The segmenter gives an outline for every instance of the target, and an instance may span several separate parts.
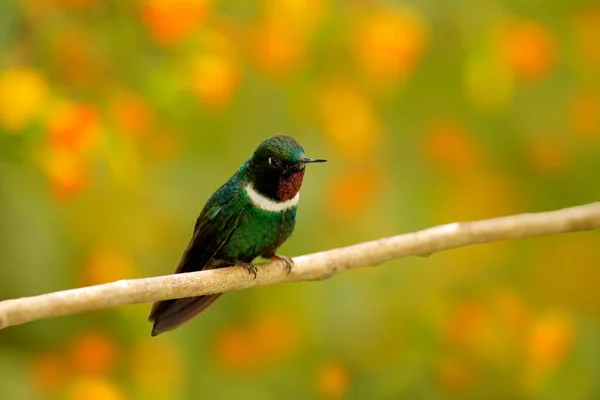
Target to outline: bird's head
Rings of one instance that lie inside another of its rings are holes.
[[[250,178],[256,190],[268,198],[278,201],[284,201],[292,198],[300,191],[306,164],[327,162],[323,159],[314,159],[306,157],[302,146],[295,140],[288,136],[276,136],[262,142],[256,149],[248,164],[248,170]]]

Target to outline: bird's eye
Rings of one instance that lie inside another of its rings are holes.
[[[273,167],[274,168],[280,168],[281,166],[281,162],[280,160],[269,157],[268,159],[269,165]]]

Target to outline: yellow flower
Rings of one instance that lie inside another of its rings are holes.
[[[375,108],[371,101],[354,85],[346,83],[330,83],[317,87],[315,105],[317,114],[324,128],[325,132],[332,143],[334,149],[338,149],[341,153],[357,162],[369,158],[379,142],[381,133],[380,121],[377,117]]]
[[[37,118],[42,110],[48,89],[46,81],[40,73],[32,69],[24,68],[15,68],[3,72],[0,76],[0,124],[5,131],[9,133],[17,133]]]
[[[263,0],[263,8],[266,19],[276,19],[280,21],[284,24],[297,30],[307,32],[311,30],[324,16],[329,6],[329,0]]]
[[[267,75],[278,77],[288,74],[299,67],[305,59],[307,46],[316,25],[322,18],[328,6],[327,1],[319,0],[264,0],[263,14],[251,29],[250,36],[250,47],[255,62],[260,70]]]
[[[201,103],[212,108],[222,107],[228,103],[234,94],[239,82],[241,73],[238,64],[238,52],[230,30],[226,29],[213,29],[211,30],[203,30],[199,38],[201,51],[190,59],[187,63],[187,77],[191,89]]]
[[[239,80],[239,72],[234,60],[227,56],[219,54],[203,54],[195,57],[191,62],[189,72],[191,88],[198,99],[205,105],[212,107],[220,107],[228,103],[232,96]]]
[[[120,400],[125,399],[124,393],[112,382],[106,379],[99,377],[93,377],[83,376],[75,379],[70,386],[66,398],[69,400],[79,400],[83,399],[90,400]]]

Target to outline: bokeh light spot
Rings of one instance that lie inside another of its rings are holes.
[[[406,7],[383,9],[366,15],[357,28],[354,48],[358,65],[366,75],[378,81],[384,82],[393,82],[399,78],[404,78],[410,75],[422,57],[428,43],[429,30],[422,14],[415,9]]]
[[[332,144],[332,148],[347,157],[357,162],[363,159],[368,159],[380,141],[381,129],[379,120],[372,102],[355,86],[345,83],[332,83],[319,86],[315,94],[315,104],[318,117],[324,128],[328,138]]]
[[[528,366],[530,367],[532,379],[540,378],[543,374],[550,372],[560,364],[571,349],[575,336],[575,328],[571,320],[568,316],[557,313],[553,314],[542,315],[534,320],[529,334],[527,360]]]
[[[175,45],[187,37],[198,28],[210,10],[211,4],[211,0],[143,0],[141,6],[141,11],[142,17],[156,43],[160,45],[167,46]]]
[[[556,63],[557,57],[557,45],[551,32],[544,26],[538,22],[527,20],[516,20],[507,24],[501,31],[500,42],[501,52],[507,65],[513,72],[518,80],[524,82],[534,82],[546,76],[552,69]]]
[[[50,394],[54,393],[62,387],[66,380],[68,373],[66,369],[66,363],[63,355],[50,353],[41,353],[33,360],[32,365],[33,375],[36,382],[42,390],[44,392]]]
[[[330,398],[339,398],[344,397],[348,391],[350,383],[350,372],[346,366],[338,362],[329,362],[320,366],[317,371],[317,392],[323,396]]]
[[[122,400],[126,399],[125,395],[122,391],[116,384],[109,380],[104,378],[91,376],[82,376],[74,379],[69,388],[68,389],[66,398],[69,400],[79,400],[83,399],[90,400]]]
[[[433,162],[437,164],[443,169],[449,169],[452,171],[461,171],[465,172],[482,165],[482,160],[484,157],[484,152],[482,147],[462,123],[456,121],[448,120],[433,123],[426,127],[424,135],[426,156]]]
[[[117,345],[114,339],[106,333],[98,331],[89,331],[75,338],[72,342],[70,348],[70,357],[74,370],[82,373],[89,374],[105,375],[113,369],[116,363],[118,351]]]
[[[48,89],[47,84],[41,73],[35,70],[26,68],[16,68],[3,71],[0,75],[0,125],[6,133],[17,133],[35,120],[42,112]]]

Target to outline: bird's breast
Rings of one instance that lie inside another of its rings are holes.
[[[296,220],[296,213],[297,207],[292,207],[283,211],[277,212],[269,212],[261,209],[254,206],[250,206],[243,215],[238,226],[228,241],[223,248],[223,256],[230,259],[251,260],[260,255],[264,255],[275,251],[292,234]]]

